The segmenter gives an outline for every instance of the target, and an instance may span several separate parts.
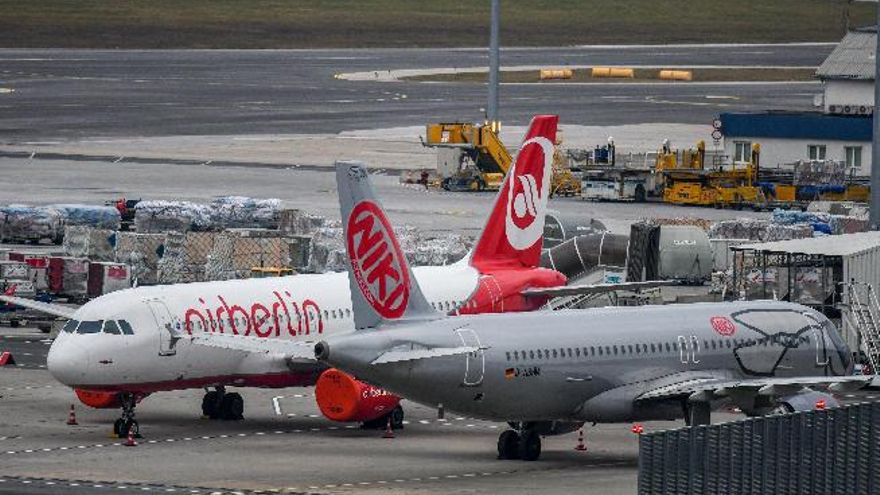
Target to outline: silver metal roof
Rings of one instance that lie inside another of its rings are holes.
[[[826,79],[844,79],[873,80],[875,71],[876,32],[866,30],[857,30],[848,32],[838,45],[820,66],[816,73],[819,78]]]
[[[849,256],[876,249],[880,246],[880,230],[860,233],[826,236],[812,238],[760,243],[744,244],[730,247],[734,250],[749,250],[765,252],[833,256]]]

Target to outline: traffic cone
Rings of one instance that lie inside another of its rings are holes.
[[[76,418],[74,404],[71,404],[70,407],[69,413],[69,417],[66,423],[68,425],[78,425]]]
[[[390,415],[389,417],[386,424],[386,429],[382,437],[387,439],[391,439],[395,438],[392,427],[391,422],[391,420]]]
[[[637,435],[641,435],[644,431],[644,427],[640,424],[637,423],[633,425],[631,429],[632,433],[636,434]]]
[[[123,445],[129,447],[133,447],[137,446],[137,442],[135,441],[134,434],[134,427],[133,425],[129,427],[127,438]]]
[[[583,428],[578,429],[578,442],[574,450],[579,451],[586,451],[587,449],[585,445],[584,439]]]

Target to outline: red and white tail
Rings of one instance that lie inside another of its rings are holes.
[[[3,294],[3,295],[8,296],[14,296],[17,288],[17,284],[12,284],[8,286],[8,287]]]
[[[546,211],[549,195],[554,149],[559,116],[551,115],[540,115],[533,118],[515,161],[505,178],[483,231],[470,259],[470,264],[483,274],[499,268],[538,267],[540,260]]]
[[[425,319],[442,317],[426,300],[409,266],[391,225],[376,197],[364,166],[356,162],[336,162],[337,184],[346,248],[349,259],[349,278],[355,329],[374,328],[384,323],[404,319]]]

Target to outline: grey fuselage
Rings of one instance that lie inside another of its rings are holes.
[[[328,352],[325,361],[362,379],[418,402],[484,418],[509,421],[586,421],[609,422],[678,418],[684,414],[680,403],[644,403],[637,400],[642,393],[691,379],[748,379],[769,377],[849,375],[852,368],[851,353],[829,320],[818,312],[796,304],[773,301],[603,308],[549,312],[464,316],[419,322],[407,321],[327,339]],[[381,364],[369,364],[385,352],[478,346],[482,351]]]

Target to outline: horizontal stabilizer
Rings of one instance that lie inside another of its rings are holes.
[[[15,296],[0,295],[0,301],[4,302],[54,316],[64,318],[71,319],[77,309],[61,305],[42,302]]]
[[[626,282],[618,283],[562,286],[560,287],[536,288],[530,288],[522,291],[522,295],[529,297],[559,297],[602,293],[620,290],[637,291],[650,288],[679,285],[678,281],[668,280],[662,281]]]
[[[474,352],[478,352],[482,348],[471,346],[464,346],[460,347],[423,349],[401,350],[392,350],[384,353],[374,360],[371,364],[375,365],[434,358],[466,354]]]

